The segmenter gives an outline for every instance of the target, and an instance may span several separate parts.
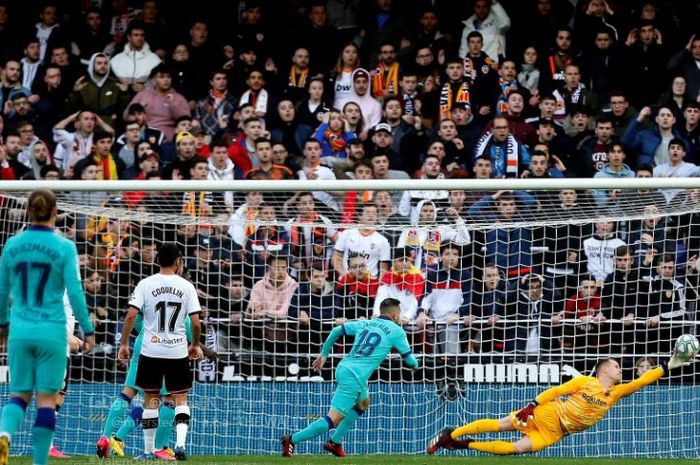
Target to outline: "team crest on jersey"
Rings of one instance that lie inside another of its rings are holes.
[[[665,294],[667,299],[670,299],[672,297],[673,293],[672,291],[666,291],[666,293]]]
[[[375,248],[375,244],[373,243],[371,243],[370,246],[370,250],[373,250]]]
[[[158,343],[158,337],[155,335],[154,334],[151,338],[151,343]]]
[[[487,65],[482,65],[481,70],[483,74],[487,74],[489,71],[489,66]]]

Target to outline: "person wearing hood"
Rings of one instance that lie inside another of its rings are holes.
[[[127,30],[127,43],[122,52],[112,57],[111,62],[112,71],[121,82],[130,85],[135,93],[143,90],[144,85],[149,77],[151,70],[160,64],[161,60],[159,56],[151,51],[149,46],[145,39],[145,27],[140,21],[132,21]]]
[[[94,53],[91,58],[87,70],[87,76],[80,77],[73,86],[73,90],[68,97],[68,111],[73,112],[83,108],[92,108],[110,127],[128,104],[129,98],[127,86],[110,76],[110,62],[108,56],[103,53]]]
[[[635,178],[635,173],[629,166],[624,163],[625,157],[625,152],[621,143],[617,142],[612,142],[609,147],[607,157],[607,161],[601,170],[596,173],[594,178]],[[597,205],[602,208],[607,204],[609,200],[616,200],[623,192],[619,189],[615,189],[611,191],[597,189],[592,192]]]
[[[24,179],[29,179],[40,180],[44,178],[41,175],[42,168],[50,166],[55,166],[52,155],[46,143],[41,140],[37,140],[31,144],[31,153],[32,155],[30,160],[31,168],[29,172],[25,174]]]
[[[343,108],[346,103],[350,101],[357,103],[360,106],[363,117],[364,126],[369,128],[374,127],[381,121],[382,115],[382,109],[381,105],[376,99],[371,96],[370,89],[370,74],[366,69],[358,68],[352,72],[352,79],[353,89],[350,94],[344,99],[336,100],[336,108]]]
[[[441,225],[437,224],[438,214],[438,209],[432,200],[421,200],[411,214],[411,227],[404,230],[398,240],[397,247],[403,247],[410,252],[413,264],[422,272],[437,271],[440,266],[440,258],[441,248],[444,243],[450,241],[459,246],[463,246],[471,243],[471,237],[463,219],[456,214],[456,210],[450,208],[448,213],[449,219],[454,221],[454,225]]]

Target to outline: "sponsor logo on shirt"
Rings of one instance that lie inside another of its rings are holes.
[[[185,337],[166,338],[162,338],[154,334],[151,338],[151,343],[156,344],[167,345],[169,346],[181,344],[186,341]]]

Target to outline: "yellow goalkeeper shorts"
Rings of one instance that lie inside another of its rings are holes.
[[[518,425],[516,417],[517,412],[511,412],[510,417],[512,423],[516,430],[520,431],[531,439],[532,443],[532,452],[536,452],[552,445],[560,441],[565,435],[562,429],[559,418],[554,408],[549,403],[535,408],[534,413],[534,419],[530,420],[525,427]]]

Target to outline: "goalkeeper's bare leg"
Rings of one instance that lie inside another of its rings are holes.
[[[464,449],[470,449],[498,455],[505,455],[525,453],[532,451],[532,441],[528,436],[524,436],[517,441],[513,442],[503,441],[476,441],[470,438],[463,440],[457,439],[466,435],[476,435],[485,433],[498,432],[515,431],[516,430],[510,417],[504,417],[499,420],[489,419],[485,419],[477,420],[466,425],[456,428],[445,428],[436,436],[430,441],[427,450],[428,454],[435,454],[441,447],[449,450]]]

